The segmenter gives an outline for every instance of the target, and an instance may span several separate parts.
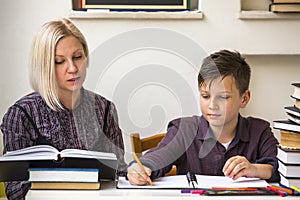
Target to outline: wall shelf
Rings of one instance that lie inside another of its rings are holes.
[[[295,20],[299,20],[300,18],[300,13],[275,13],[268,11],[257,11],[254,10],[250,11],[241,11],[239,14],[239,19],[247,20],[264,19],[284,19]]]
[[[200,20],[204,17],[202,12],[200,11],[193,11],[171,12],[124,12],[94,11],[88,12],[82,11],[71,11],[69,14],[69,18],[74,19],[137,19],[135,20],[143,19],[143,20],[147,19],[152,20],[152,19],[157,20],[166,20],[170,19],[179,20]]]

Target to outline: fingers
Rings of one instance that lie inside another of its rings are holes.
[[[152,170],[149,168],[144,166],[144,169],[142,169],[137,163],[133,163],[128,169],[127,177],[130,183],[130,184],[135,185],[144,185],[148,183],[150,179],[149,175],[150,177]]]
[[[223,168],[223,171],[224,175],[235,180],[240,177],[249,175],[248,174],[251,169],[251,165],[248,160],[244,157],[240,156],[234,156],[227,160]]]

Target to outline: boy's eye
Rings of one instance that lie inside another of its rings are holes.
[[[228,99],[230,97],[228,96],[220,96],[221,99]]]

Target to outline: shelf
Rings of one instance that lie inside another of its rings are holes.
[[[239,19],[247,20],[264,19],[284,19],[295,20],[299,20],[300,18],[300,13],[276,13],[268,11],[241,11],[239,14]]]
[[[203,13],[200,11],[194,11],[172,12],[158,12],[160,11],[154,12],[120,12],[98,11],[100,12],[94,11],[90,12],[80,11],[71,11],[69,15],[69,18],[74,19],[133,19],[140,20],[138,19],[149,20],[147,19],[152,20],[152,19],[157,20],[166,20],[170,19],[185,20],[199,20],[203,19]]]

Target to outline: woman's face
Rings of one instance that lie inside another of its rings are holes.
[[[83,47],[79,40],[73,36],[68,36],[63,38],[57,43],[55,51],[55,71],[58,88],[58,93],[61,95],[68,95],[68,93],[72,94],[77,91],[80,91],[86,76],[86,58]]]

